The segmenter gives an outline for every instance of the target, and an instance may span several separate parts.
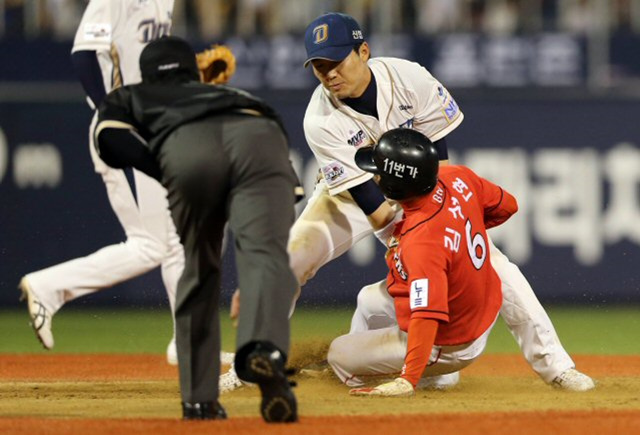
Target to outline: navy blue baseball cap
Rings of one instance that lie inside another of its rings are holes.
[[[348,56],[355,45],[364,42],[364,38],[363,33],[359,25],[353,17],[342,13],[327,13],[315,19],[307,28],[305,32],[305,45],[307,56],[304,66],[307,67],[310,61],[317,59],[324,59],[334,61],[341,61]]]

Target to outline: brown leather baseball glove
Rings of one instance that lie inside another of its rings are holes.
[[[231,51],[227,46],[214,44],[210,48],[196,54],[198,67],[201,73],[203,82],[215,84],[224,84],[228,82],[235,72],[236,66],[236,62],[235,57]]]

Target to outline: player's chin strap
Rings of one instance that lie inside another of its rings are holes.
[[[398,204],[394,204],[394,209],[396,212],[392,220],[387,224],[383,227],[377,230],[373,233],[380,242],[386,247],[389,239],[393,234],[396,223],[403,219],[403,213],[401,209],[400,210],[396,209],[397,205]]]

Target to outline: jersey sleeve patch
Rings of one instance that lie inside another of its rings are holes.
[[[443,108],[443,112],[446,118],[449,123],[453,122],[459,113],[459,107],[453,98],[443,86],[439,85],[437,89],[438,93],[438,98]]]
[[[107,23],[86,23],[83,27],[84,40],[90,42],[88,41],[97,42],[110,42],[112,35],[112,28],[111,24]]]
[[[329,187],[331,187],[337,184],[341,181],[347,178],[347,171],[345,167],[340,163],[336,161],[332,161],[327,165],[322,168],[322,171],[325,181]]]
[[[428,279],[419,279],[411,282],[410,297],[410,304],[411,310],[428,307],[429,281]]]

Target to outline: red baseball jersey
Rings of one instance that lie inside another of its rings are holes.
[[[442,166],[440,170],[438,184],[429,195],[401,203],[406,216],[396,227],[387,252],[387,263],[390,271],[387,278],[388,291],[394,298],[397,319],[401,329],[407,332],[410,318],[425,318],[437,320],[439,325],[435,339],[435,345],[458,345],[470,342],[482,335],[494,321],[502,303],[501,283],[490,263],[489,244],[485,229],[501,224],[518,210],[515,198],[498,186],[480,177],[468,168],[461,166]]]

